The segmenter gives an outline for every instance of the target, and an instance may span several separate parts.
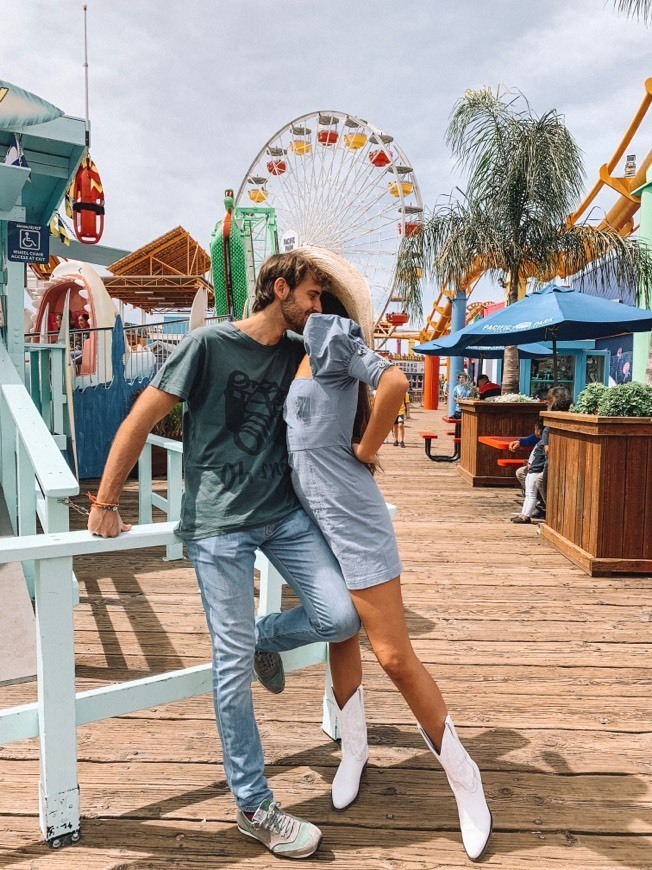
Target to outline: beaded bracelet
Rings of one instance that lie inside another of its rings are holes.
[[[87,496],[91,502],[91,508],[98,508],[103,510],[112,511],[118,511],[120,505],[113,503],[103,503],[98,501],[96,497],[89,492],[88,491]]]

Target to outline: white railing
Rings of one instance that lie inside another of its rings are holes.
[[[0,342],[0,479],[13,531],[17,535],[35,535],[38,521],[45,532],[63,532],[69,529],[68,497],[79,493],[79,485],[18,374],[4,345]],[[23,568],[31,593],[34,573],[32,564],[25,562]]]
[[[138,463],[139,501],[139,523],[144,524],[152,523],[154,506],[164,512],[168,521],[178,521],[181,514],[181,501],[183,490],[182,445],[181,441],[149,434]],[[152,450],[154,446],[166,450],[166,470],[167,492],[165,497],[153,491],[152,482]],[[165,559],[169,561],[183,558],[183,545],[177,539],[176,542],[167,546]]]
[[[70,588],[73,557],[177,544],[173,521],[134,527],[129,533],[110,539],[99,538],[83,531],[4,539],[0,562],[34,560],[37,647],[38,702],[0,711],[0,745],[38,736],[40,744],[40,824],[45,839],[55,847],[78,839],[81,821],[78,783],[76,729],[80,725],[211,692],[211,664],[207,664],[79,693],[75,691],[73,604]],[[282,579],[273,567],[261,557],[261,587],[259,614],[280,610]],[[282,654],[285,670],[290,671],[326,661],[326,643],[316,643]],[[335,738],[336,732],[332,701],[324,704],[326,730]]]

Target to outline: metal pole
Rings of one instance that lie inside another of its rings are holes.
[[[85,140],[87,149],[90,145],[90,130],[89,107],[89,89],[88,66],[88,51],[87,28],[87,4],[83,4],[84,32],[84,76],[85,98]]]
[[[467,297],[465,293],[458,290],[451,304],[451,332],[455,332],[463,328],[466,323],[466,307]],[[448,370],[449,374],[448,383],[448,415],[452,416],[455,410],[455,400],[453,396],[453,389],[457,382],[458,374],[462,372],[464,356],[459,357],[450,357]]]

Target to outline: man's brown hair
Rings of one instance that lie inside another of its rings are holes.
[[[254,301],[252,307],[252,314],[261,311],[274,302],[274,283],[279,278],[283,278],[293,292],[300,283],[309,275],[324,289],[328,288],[329,282],[327,275],[317,268],[305,254],[297,251],[272,255],[263,263],[257,276]]]

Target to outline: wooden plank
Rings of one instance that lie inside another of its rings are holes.
[[[404,597],[414,648],[438,681],[464,741],[482,768],[497,827],[486,863],[510,870],[652,868],[650,827],[652,794],[652,645],[650,638],[652,575],[590,578],[528,528],[513,528],[508,519],[518,508],[518,490],[469,489],[452,465],[431,463],[424,457],[419,431],[445,431],[441,413],[416,410],[407,422],[405,451],[382,447],[381,491],[399,510],[395,524],[404,565]],[[209,694],[80,728],[82,842],[57,854],[41,846],[37,817],[37,743],[32,739],[0,748],[0,865],[55,870],[143,870],[154,867],[276,867],[278,861],[235,831],[233,802],[225,787],[211,698]],[[379,667],[363,637],[362,649],[371,753],[360,801],[343,815],[331,811],[328,793],[340,748],[320,731],[324,667],[289,674],[285,694],[277,699],[255,684],[254,695],[270,780],[283,805],[322,825],[326,839],[319,854],[304,867],[335,861],[342,867],[414,870],[469,866],[460,844],[454,804],[441,771],[423,745],[407,707]],[[78,691],[205,661],[210,653],[195,575],[188,563],[164,563],[160,548],[74,558],[83,601],[75,613]],[[35,701],[34,685],[0,687],[0,707]],[[135,480],[124,497],[125,516],[137,520]],[[83,529],[83,519],[73,515],[73,526]],[[294,600],[286,589],[285,607]]]
[[[85,819],[81,843],[58,854],[38,842],[38,824],[34,818],[0,816],[0,859],[5,865],[38,870],[81,868],[86,870],[162,870],[171,866],[185,870],[236,867],[270,870],[279,863],[257,844],[238,833],[232,815],[227,821],[191,820]],[[331,824],[323,825],[324,840],[318,853],[312,858],[302,860],[301,867],[314,868],[333,863],[348,870],[368,870],[374,868],[409,870],[442,870],[446,868],[469,868],[469,863],[461,847],[457,831],[386,830],[382,827],[363,829],[353,825],[343,815]],[[501,870],[555,870],[570,866],[584,870],[649,869],[650,838],[646,836],[599,835],[575,832],[566,828],[558,832],[540,832],[537,825],[529,825],[519,832],[494,831],[485,862]]]

